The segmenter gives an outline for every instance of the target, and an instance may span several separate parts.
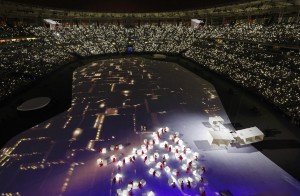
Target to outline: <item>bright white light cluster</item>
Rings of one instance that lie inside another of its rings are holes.
[[[171,186],[174,186],[174,182],[180,186],[187,186],[190,188],[196,188],[200,184],[204,185],[203,177],[204,167],[199,164],[199,152],[193,152],[189,147],[185,145],[178,132],[175,133],[169,132],[169,129],[164,128],[150,134],[149,137],[145,138],[139,148],[133,148],[129,155],[121,157],[115,154],[110,156],[110,160],[112,164],[115,164],[119,172],[112,181],[122,181],[122,176],[118,178],[118,175],[123,175],[120,170],[131,162],[132,164],[137,159],[147,167],[146,174],[156,178],[157,180],[162,179],[162,175],[166,175],[169,179],[167,183]],[[140,180],[135,179],[128,184],[125,188],[116,190],[119,195],[130,194],[133,190],[141,188],[146,185],[146,181],[144,179]],[[98,159],[96,164],[99,164],[102,159]],[[111,152],[116,151],[113,147]],[[149,192],[149,194],[154,194],[154,192]]]

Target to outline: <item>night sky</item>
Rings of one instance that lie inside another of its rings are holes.
[[[240,0],[179,0],[144,0],[111,0],[107,1],[99,0],[46,0],[41,1],[39,0],[12,0],[10,1],[28,4],[37,5],[48,7],[68,9],[75,10],[89,11],[110,12],[150,12],[163,11],[186,10],[218,6],[231,3],[243,2]]]

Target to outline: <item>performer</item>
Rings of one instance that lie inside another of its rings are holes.
[[[191,183],[188,179],[187,184],[187,185],[190,189],[191,187]]]

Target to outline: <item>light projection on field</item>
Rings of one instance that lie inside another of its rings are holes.
[[[28,130],[9,141],[0,152],[0,194],[8,195],[153,195],[220,195],[222,191],[230,192],[234,195],[250,195],[265,194],[298,195],[300,186],[298,182],[254,148],[249,143],[261,140],[258,136],[248,139],[236,134],[232,137],[240,138],[244,145],[242,148],[226,143],[222,145],[216,139],[212,141],[212,133],[225,129],[231,133],[238,133],[231,125],[219,99],[215,88],[209,83],[183,68],[175,63],[154,60],[135,57],[96,61],[76,70],[73,76],[73,91],[72,106],[66,111]],[[213,119],[218,119],[220,123],[214,123]]]

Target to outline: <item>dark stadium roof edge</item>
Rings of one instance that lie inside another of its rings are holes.
[[[193,4],[194,6],[189,7],[181,6],[180,9],[163,9],[162,4],[158,4],[156,0],[151,3],[152,7],[161,7],[161,10],[149,9],[147,10],[140,8],[136,5],[132,5],[132,7],[126,11],[127,4],[123,10],[119,9],[113,9],[113,7],[101,10],[86,9],[78,9],[70,7],[54,7],[54,5],[46,4],[42,4],[31,5],[28,0],[21,3],[6,1],[1,1],[0,12],[1,16],[7,18],[45,18],[74,19],[82,20],[80,19],[110,20],[127,19],[134,20],[157,19],[187,19],[203,17],[216,17],[220,18],[224,17],[243,16],[263,15],[278,14],[282,15],[289,14],[299,14],[299,10],[300,0],[295,0],[287,1],[281,0],[273,1],[269,0],[239,1],[232,0],[227,4],[214,4],[197,7],[197,4]],[[184,2],[187,4],[194,0],[189,0]],[[87,3],[81,4],[83,8]],[[176,4],[181,5],[180,3],[176,2]],[[110,1],[113,2],[120,2],[118,1]],[[218,2],[216,0],[212,2]],[[164,1],[164,3],[170,1]],[[88,5],[94,5],[92,3]]]

